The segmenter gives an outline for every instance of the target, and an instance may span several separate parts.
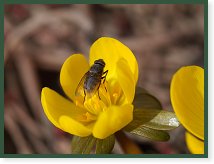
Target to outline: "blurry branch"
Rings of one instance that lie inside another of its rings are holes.
[[[52,143],[53,140],[52,139],[50,132],[50,130],[47,130],[49,125],[49,124],[44,117],[43,109],[41,105],[40,96],[40,88],[39,84],[40,84],[36,71],[35,66],[33,62],[31,57],[20,47],[21,48],[17,50],[17,54],[18,55],[14,56],[15,65],[19,74],[22,86],[24,89],[24,93],[26,97],[31,108],[35,118],[38,122],[38,124],[41,124],[45,127],[40,127],[40,133],[45,133],[44,136],[44,137],[49,145],[49,146],[53,146]]]
[[[12,110],[8,110],[11,112],[11,116],[13,116],[13,118],[25,128],[28,132],[29,134],[30,132],[32,136],[34,136],[39,139],[42,139],[44,134],[42,130],[40,129],[43,127],[39,127],[33,120],[26,112],[26,110],[23,106],[16,104],[12,102],[10,104],[12,108]]]
[[[17,51],[16,55],[14,55],[14,62],[20,77],[21,82],[22,86],[24,89],[25,94],[28,100],[29,104],[33,110],[34,116],[37,117],[35,118],[41,122],[42,110],[43,112],[40,100],[40,92],[39,81],[37,75],[35,71],[34,64],[31,59],[29,55],[27,55],[22,46],[19,46],[19,50],[18,48]]]
[[[29,137],[29,142],[32,143],[33,147],[34,145],[35,150],[34,152],[41,154],[50,154],[55,152],[49,151],[53,149],[48,148],[46,144],[42,142],[42,140],[35,137],[36,136],[31,135],[31,133],[27,133],[28,139]]]
[[[7,107],[5,107],[4,119],[5,127],[12,138],[18,151],[18,153],[22,153],[25,154],[30,153],[28,154],[33,153],[33,152],[29,146],[28,145],[22,134],[22,132],[21,132],[19,127],[16,122],[15,122],[11,116],[11,114],[9,112],[10,109]]]
[[[39,68],[46,70],[59,71],[61,67],[63,62],[68,58],[68,54],[65,50],[61,50],[57,48],[53,48],[49,49],[48,48],[44,49],[44,48],[39,49],[32,47],[31,49],[33,50],[34,54],[33,56],[32,54],[32,58]]]
[[[20,42],[28,36],[32,34],[39,28],[43,26],[52,24],[56,22],[66,21],[72,23],[73,23],[81,29],[86,32],[89,33],[91,32],[93,28],[93,24],[91,23],[90,18],[78,11],[72,10],[68,10],[63,9],[63,10],[52,11],[42,10],[38,12],[33,12],[32,18],[27,20],[23,23],[18,26],[19,27],[13,28],[13,29],[10,34],[8,34],[6,41],[5,39],[4,58],[4,62],[6,63],[8,59],[10,54],[15,51]]]
[[[189,30],[189,28],[183,28],[178,31],[171,31],[167,33],[160,33],[154,36],[137,37],[121,38],[119,39],[121,40],[127,45],[129,45],[129,47],[137,52],[146,52],[156,51],[159,48],[164,48],[164,46],[165,46],[169,47],[174,45],[177,40],[185,36],[185,37],[189,37],[193,36],[197,33],[197,29],[193,27],[189,27],[193,30]],[[194,26],[194,25],[195,24],[191,25]],[[202,36],[203,38],[203,33]],[[143,50],[142,48],[143,46]]]
[[[43,136],[45,136],[44,133],[40,132],[42,131],[38,129],[39,127],[35,125],[35,124],[31,118],[25,113],[23,109],[20,109],[24,107],[22,107],[17,104],[13,103],[10,104],[11,108],[8,108],[7,111],[8,115],[10,115],[10,119],[13,120],[13,121],[17,126],[20,125],[20,128],[24,128],[26,130],[26,134],[27,138],[26,139],[23,135],[22,138],[20,135],[21,140],[25,140],[25,142],[29,142],[30,141],[34,147],[36,151],[36,152],[45,153],[50,153],[47,147],[42,141]],[[17,132],[20,131],[18,127]],[[34,152],[33,149],[32,152]],[[12,125],[7,125],[10,126]]]
[[[5,78],[7,85],[7,91],[5,95],[7,95],[5,101],[7,102],[4,104],[10,104],[11,108],[11,115],[10,115],[13,120],[17,122],[27,131],[27,135],[32,144],[36,147],[37,152],[46,153],[50,153],[48,148],[42,142],[42,140],[47,142],[50,147],[53,147],[52,142],[53,140],[51,136],[50,131],[47,124],[43,118],[43,110],[41,106],[40,98],[39,85],[39,81],[35,71],[34,64],[31,60],[30,56],[26,55],[23,49],[19,46],[17,50],[17,54],[21,53],[21,55],[14,56],[14,61],[17,71],[17,72],[12,71],[12,67],[7,69],[7,75],[6,73]],[[24,88],[24,93],[28,101],[30,106],[33,113],[32,113],[34,117],[31,116],[31,111],[25,107],[24,102],[24,97],[21,93],[21,89],[22,88]],[[20,79],[17,78],[15,73],[18,73]],[[18,82],[18,80],[22,81],[21,82],[21,88]]]

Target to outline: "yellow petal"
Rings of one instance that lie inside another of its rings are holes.
[[[70,117],[66,116],[66,115],[62,116],[61,116],[59,120],[60,125],[62,128],[62,130],[71,134],[76,135],[81,137],[85,137],[90,135],[92,132],[91,128],[87,128],[89,127],[82,125],[84,124],[81,124],[75,120]]]
[[[107,77],[107,80],[111,78],[114,73],[115,69],[117,63],[120,58],[123,58],[128,61],[128,64],[131,70],[134,75],[135,83],[137,82],[138,78],[138,65],[135,57],[129,48],[117,40],[112,38],[106,37],[102,37],[95,41],[95,43],[91,46],[90,51],[90,65],[92,65],[96,59],[103,59],[105,62],[106,63],[105,70],[109,70]]]
[[[186,132],[186,136],[185,134],[187,146],[191,153],[194,154],[204,154],[204,141],[201,140],[190,133],[188,132]]]
[[[75,55],[71,55],[64,63],[61,69],[60,76],[60,82],[63,89],[67,96],[73,100],[74,100],[75,95],[75,91],[81,79],[84,75],[89,69],[89,65],[86,59],[83,55],[77,54],[73,54]]]
[[[122,88],[123,92],[125,95],[128,102],[129,103],[131,104],[134,98],[135,92],[135,83],[133,75],[130,69],[126,60],[122,59],[120,59],[117,63],[116,74],[119,83],[121,88]]]
[[[101,139],[103,139],[113,134],[121,129],[131,122],[133,118],[133,106],[129,104],[126,105],[122,106],[112,106],[108,108],[103,112],[102,111],[98,118],[98,119],[95,124],[93,129],[93,133],[94,137]]]
[[[92,132],[89,128],[85,127],[79,122],[78,123],[78,119],[81,119],[82,117],[86,112],[86,110],[77,107],[70,101],[64,98],[56,92],[48,88],[43,88],[42,91],[41,96],[41,100],[44,111],[48,119],[57,127],[65,131],[75,135],[82,136],[88,135]]]
[[[176,72],[171,82],[171,86],[170,91],[171,101],[175,112],[179,120],[187,130],[199,138],[203,140],[204,138],[204,71],[201,67],[195,66],[186,66],[188,67],[183,67]]]

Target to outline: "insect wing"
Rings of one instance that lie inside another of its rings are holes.
[[[101,83],[99,82],[97,82],[95,86],[94,84],[93,90],[87,91],[86,95],[87,93],[87,97],[91,98],[92,97],[99,92],[100,91],[98,91]]]
[[[85,96],[84,89],[84,84],[86,77],[87,77],[89,72],[88,72],[86,73],[85,73],[83,77],[81,79],[77,87],[75,92],[75,96]]]

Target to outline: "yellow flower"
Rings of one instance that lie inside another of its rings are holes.
[[[186,134],[186,139],[187,145],[192,154],[204,154],[204,72],[203,68],[196,66],[187,66],[180,69],[175,73],[171,82],[171,86],[170,91],[171,101],[175,112],[179,120],[183,125],[187,131]]]
[[[135,93],[135,88],[138,78],[138,67],[136,59],[130,49],[115,39],[106,37],[102,37],[93,44],[90,49],[89,64],[83,55],[79,54],[71,55],[64,63],[61,69],[60,76],[60,82],[63,90],[69,99],[63,97],[54,91],[46,87],[42,89],[41,98],[43,108],[47,117],[55,126],[68,133],[82,137],[92,135],[96,138],[103,139],[113,134],[124,127],[133,120],[133,107],[132,103]],[[75,91],[84,74],[87,72],[97,59],[103,59],[106,64],[104,71],[108,70],[105,84],[101,83],[99,89],[92,97],[86,95],[84,102],[84,95],[76,96]],[[97,95],[99,91],[100,97]]]

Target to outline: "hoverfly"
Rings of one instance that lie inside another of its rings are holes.
[[[104,63],[103,59],[97,59],[99,60],[95,60],[93,65],[90,68],[88,72],[86,72],[80,81],[76,89],[75,94],[76,96],[82,92],[84,93],[84,99],[83,103],[84,103],[86,95],[93,96],[98,90],[98,95],[99,99],[101,99],[99,93],[99,88],[101,84],[103,78],[103,83],[105,82],[107,74],[108,74],[108,70],[107,69],[104,73],[105,61]]]

